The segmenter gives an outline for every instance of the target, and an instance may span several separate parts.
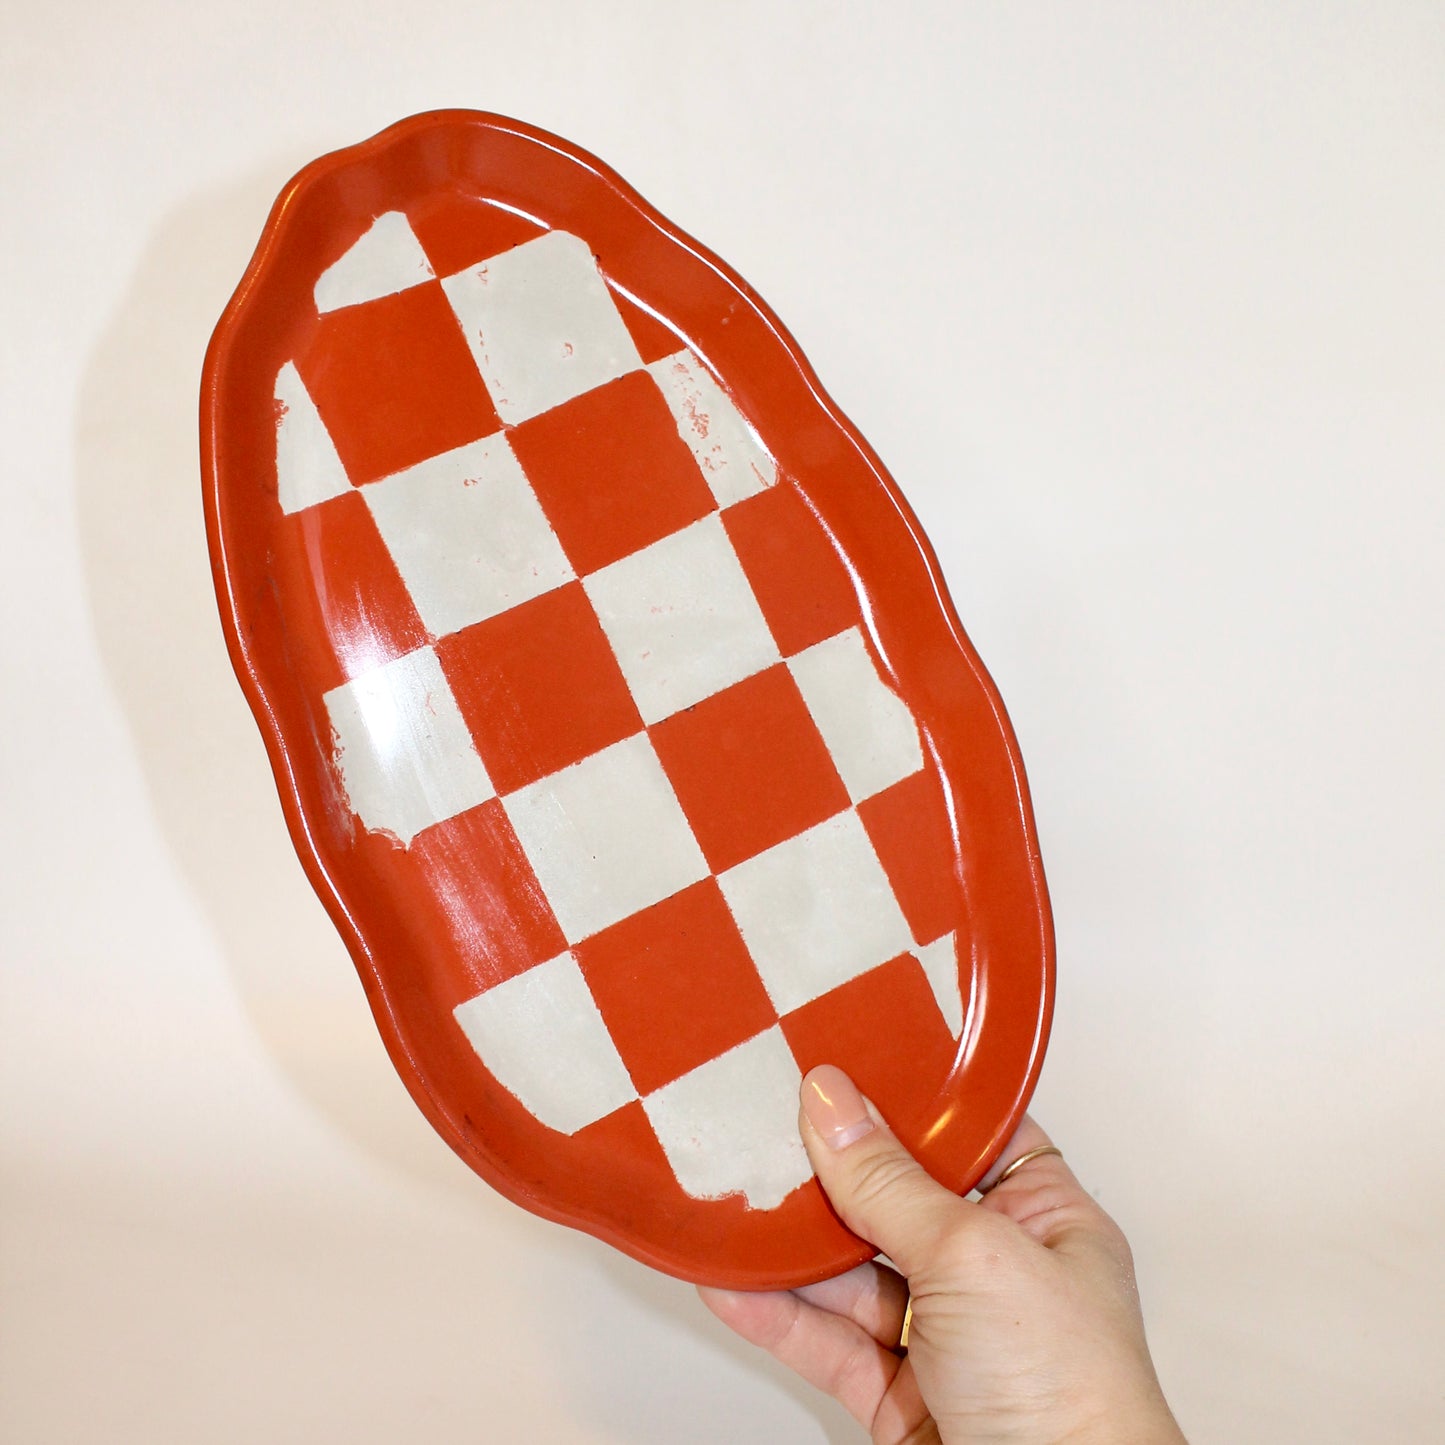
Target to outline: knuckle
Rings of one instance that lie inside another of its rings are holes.
[[[1135,1275],[1135,1262],[1133,1250],[1121,1227],[1110,1216],[1104,1215],[1100,1230],[1101,1241],[1118,1262],[1122,1270],[1131,1278]]]
[[[780,1355],[785,1352],[803,1317],[803,1310],[794,1299],[791,1308],[780,1312],[772,1321],[766,1337],[758,1341],[762,1348],[775,1355]]]
[[[987,1219],[976,1215],[964,1215],[949,1223],[941,1232],[936,1244],[935,1259],[940,1272],[948,1277],[972,1276],[995,1265],[1000,1258],[1000,1242]]]
[[[851,1381],[866,1373],[870,1351],[866,1342],[860,1338],[839,1353],[829,1366],[822,1386],[826,1392],[837,1398],[845,1392]]]
[[[1133,1251],[1121,1227],[1109,1216],[1101,1212],[1099,1230],[1101,1239],[1118,1253],[1122,1260],[1132,1265],[1133,1261]]]
[[[908,1182],[918,1167],[902,1150],[888,1148],[876,1151],[859,1161],[852,1174],[850,1191],[854,1205],[861,1211],[870,1212],[878,1203],[886,1201]]]

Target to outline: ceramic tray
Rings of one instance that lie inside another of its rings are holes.
[[[899,492],[771,312],[727,267],[667,222],[606,166],[558,138],[497,116],[455,112],[419,116],[308,167],[285,189],[207,354],[201,411],[207,522],[215,580],[233,662],[264,734],[298,855],[352,953],[390,1056],[425,1116],[471,1168],[508,1197],[683,1278],[739,1287],[785,1287],[841,1271],[872,1253],[837,1222],[811,1174],[795,1128],[800,1074],[824,1060],[846,1067],[938,1177],[962,1191],[981,1174],[1012,1132],[1040,1066],[1053,996],[1051,929],[1021,763],[998,696],[959,627],[933,555]]]

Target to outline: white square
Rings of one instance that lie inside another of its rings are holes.
[[[713,514],[584,578],[584,585],[645,721],[651,724],[720,691],[778,661],[780,655],[718,514]]]
[[[720,874],[717,879],[775,1008],[783,1015],[914,947],[913,940],[884,871],[856,814],[850,809]]]
[[[714,1200],[741,1193],[752,1209],[772,1210],[813,1175],[798,1132],[800,1072],[780,1029],[776,1025],[643,1099],[644,1108],[682,1189],[693,1198]]]
[[[443,636],[502,612],[568,581],[575,575],[508,441],[500,434],[445,453],[360,489],[425,626],[436,636]]]
[[[366,302],[403,291],[435,277],[431,266],[404,213],[394,211],[381,214],[354,244],[318,278],[313,292],[317,310],[321,313]]]
[[[278,372],[274,392],[277,409],[276,436],[276,465],[279,501],[283,511],[289,515],[352,491],[350,481],[318,410],[293,362],[285,362]]]
[[[326,693],[324,699],[336,740],[336,763],[350,806],[369,830],[391,833],[406,844],[424,828],[457,815],[496,795],[433,650],[424,648],[397,659]]]
[[[754,495],[776,482],[777,466],[758,436],[731,399],[696,355],[685,349],[648,366],[670,408],[682,439],[687,443],[719,506],[724,507]]]
[[[443,280],[443,287],[457,316],[497,412],[504,422],[512,426],[643,365],[641,359],[585,241],[564,232],[551,232]]]
[[[503,805],[568,941],[576,943],[615,922],[664,899],[707,876],[709,869],[647,735],[640,733],[505,797]]]
[[[457,1007],[455,1017],[486,1068],[544,1125],[569,1135],[611,1113],[638,1096],[576,961],[566,953],[508,980]]]
[[[923,970],[951,1036],[956,1040],[962,1037],[964,1025],[964,1007],[955,932],[949,932],[928,945],[914,948],[913,952]]]
[[[855,627],[824,641],[789,659],[788,665],[852,799],[856,804],[920,770],[924,764],[917,726],[905,702],[880,677],[859,630]]]

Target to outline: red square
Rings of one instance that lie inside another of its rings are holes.
[[[546,233],[544,227],[479,197],[469,196],[447,188],[437,188],[410,204],[407,217],[437,276],[443,278],[469,268]]]
[[[572,582],[443,639],[436,645],[439,658],[495,787],[504,794],[577,761],[643,729],[642,719],[581,583]]]
[[[275,545],[267,570],[287,610],[286,640],[290,667],[322,693],[431,641],[360,493],[354,491],[284,517],[275,528]]]
[[[788,669],[780,664],[674,715],[648,731],[711,869],[720,872],[830,817],[849,805],[847,792]]]
[[[365,906],[385,908],[391,916],[403,920],[416,959],[426,958],[428,967],[418,970],[413,986],[432,1000],[431,1007],[449,1011],[464,1001],[566,950],[566,942],[499,800],[492,800],[421,831],[406,849],[381,834],[359,833],[356,843],[359,867],[371,873]],[[411,986],[398,977],[397,987]]]
[[[314,338],[296,364],[353,484],[375,480],[500,430],[497,417],[456,318],[438,282],[428,282],[389,296],[325,313],[319,319]]]
[[[966,909],[957,867],[957,851],[939,778],[930,766],[859,804],[857,810],[882,864],[916,941],[927,945],[952,929],[966,930]]]
[[[582,576],[669,535],[714,510],[716,504],[655,382],[647,372],[632,372],[517,426],[509,435],[516,454],[576,571]]]
[[[707,879],[602,931],[575,947],[574,953],[621,1056],[640,1093],[650,1093],[774,1024],[776,1014],[714,879]]]
[[[906,1125],[932,1104],[952,1070],[959,1045],[949,1031],[920,963],[911,955],[901,955],[783,1017],[781,1027],[802,1072],[827,1062],[844,1069],[895,1128]]]
[[[853,583],[827,533],[794,485],[781,481],[761,493],[723,511],[723,521],[782,655],[790,656],[861,621],[861,615]]]

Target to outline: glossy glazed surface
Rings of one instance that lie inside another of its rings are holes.
[[[783,328],[748,289],[590,156],[519,123],[465,112],[418,117],[306,169],[284,193],[207,356],[202,423],[212,561],[234,661],[265,733],[298,852],[352,951],[392,1060],[432,1123],[472,1167],[513,1199],[689,1279],[763,1288],[843,1270],[870,1252],[839,1226],[811,1178],[794,1129],[798,1077],[822,1060],[848,1068],[940,1178],[963,1189],[985,1169],[1022,1109],[1040,1065],[1052,998],[1052,937],[1020,761],[999,700],[955,620],[928,546],[880,464],[826,398]]]

